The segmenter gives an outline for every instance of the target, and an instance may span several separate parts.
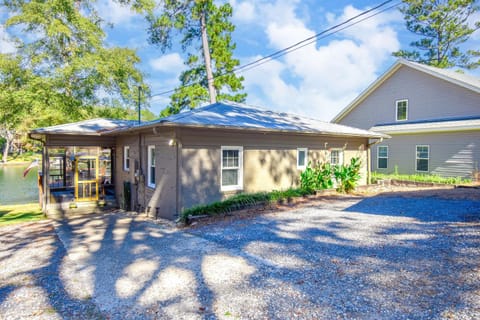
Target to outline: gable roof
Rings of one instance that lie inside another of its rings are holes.
[[[130,127],[134,126],[138,122],[130,120],[109,119],[103,118],[96,118],[73,123],[70,123],[53,126],[31,130],[31,134],[64,134],[71,135],[75,134],[88,135],[101,135],[102,133],[118,129]]]
[[[389,69],[376,80],[356,98],[331,120],[331,122],[336,123],[342,119],[370,95],[375,90],[381,85],[403,66],[408,67],[427,74],[431,76],[454,84],[480,94],[480,78],[478,78],[451,70],[443,69],[418,63],[399,58]]]
[[[302,116],[281,112],[276,112],[244,104],[232,102],[219,102],[214,104],[203,106],[160,119],[139,124],[135,121],[104,119],[95,119],[32,130],[31,134],[70,134],[93,135],[112,135],[158,127],[185,127],[231,129],[249,130],[263,132],[285,132],[305,134],[324,134],[340,136],[348,136],[374,138],[389,138],[384,134],[318,120]]]
[[[225,101],[200,107],[143,124],[134,128],[130,128],[115,130],[112,133],[142,129],[151,127],[166,126],[196,127],[211,128],[238,129],[259,131],[325,134],[344,136],[352,136],[376,138],[389,137],[385,135],[365,130],[318,120],[302,116],[281,112],[275,112],[258,107],[235,102]]]

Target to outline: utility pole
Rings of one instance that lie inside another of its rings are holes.
[[[140,102],[141,96],[141,86],[138,86],[138,123],[140,126],[141,122],[141,100]]]

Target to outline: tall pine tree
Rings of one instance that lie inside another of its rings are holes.
[[[395,56],[442,68],[446,68],[455,66],[467,68],[477,68],[480,64],[480,50],[462,50],[461,45],[465,43],[473,33],[480,28],[480,21],[471,22],[472,15],[479,10],[476,0],[403,0],[404,5],[400,10],[404,15],[407,29],[415,34],[420,38],[410,44],[415,49],[411,50],[401,50],[394,53]]]
[[[176,36],[182,36],[181,43],[183,51],[188,55],[185,64],[189,68],[180,75],[180,85],[171,96],[171,104],[162,112],[162,116],[179,112],[182,108],[187,107],[193,108],[206,101],[213,102],[226,99],[239,102],[245,101],[246,93],[240,93],[243,89],[243,77],[236,76],[233,72],[234,68],[239,65],[239,60],[232,57],[235,45],[232,41],[231,35],[235,27],[229,20],[233,10],[230,4],[216,5],[213,0],[167,0],[162,2],[159,8],[161,14],[157,15],[152,13],[148,15],[150,42],[159,46],[163,52],[172,47],[172,43]]]

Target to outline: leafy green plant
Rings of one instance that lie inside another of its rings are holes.
[[[309,162],[306,168],[300,175],[300,185],[302,189],[304,189],[314,191],[316,186],[316,171],[315,169],[311,167],[311,162]]]
[[[332,180],[333,172],[333,168],[330,163],[320,163],[313,167],[312,167],[310,161],[306,168],[300,175],[300,180],[301,188],[307,190],[313,191],[317,190],[328,189],[333,187],[333,178]]]
[[[334,166],[333,166],[329,163],[322,163],[319,167],[319,172],[317,176],[317,185],[318,189],[328,189],[333,188],[333,180],[332,178],[334,170]]]
[[[334,170],[334,176],[338,183],[336,191],[343,193],[348,193],[355,189],[357,182],[361,177],[360,174],[361,163],[360,158],[356,157],[351,159],[350,164],[348,165],[335,166],[333,172]]]

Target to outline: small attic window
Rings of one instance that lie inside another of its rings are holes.
[[[408,100],[404,99],[405,100],[397,100],[396,103],[396,121],[404,121],[408,119]]]

